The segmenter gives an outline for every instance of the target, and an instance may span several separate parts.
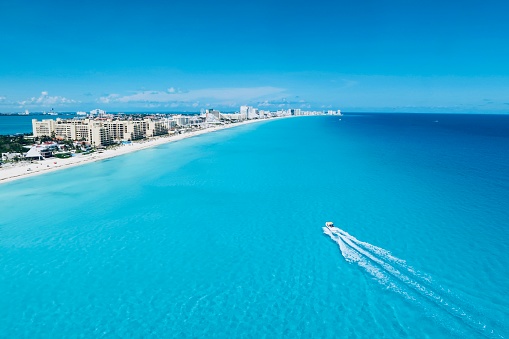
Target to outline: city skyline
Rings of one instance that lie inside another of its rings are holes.
[[[77,4],[52,0],[48,2],[23,1],[0,4],[0,27],[4,33],[0,38],[0,49],[3,61],[0,65],[0,112],[57,110],[62,111],[90,110],[99,107],[108,111],[199,111],[201,107],[232,111],[245,104],[267,109],[296,108],[319,110],[338,109],[344,111],[478,113],[509,113],[509,48],[505,42],[509,24],[504,17],[509,6],[501,1],[482,2],[468,1],[410,3],[403,1],[351,3],[264,1],[238,3],[234,1],[170,3],[151,1],[142,3],[113,1],[106,4],[95,1]]]

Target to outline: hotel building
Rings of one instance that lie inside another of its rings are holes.
[[[33,133],[34,137],[49,136],[53,136],[58,139],[65,140],[84,141],[96,146],[106,146],[118,141],[130,141],[167,134],[170,124],[169,120],[164,118],[156,119],[147,118],[141,119],[130,119],[122,120],[112,117],[107,118],[87,119],[59,119],[55,120],[47,119],[40,121],[32,120]]]

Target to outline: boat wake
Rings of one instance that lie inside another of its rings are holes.
[[[419,304],[429,315],[450,330],[454,330],[451,326],[451,320],[458,325],[458,331],[461,332],[465,325],[477,333],[488,337],[499,338],[504,338],[477,318],[482,318],[482,314],[467,302],[463,301],[448,290],[435,283],[431,277],[414,269],[403,260],[394,256],[387,250],[359,240],[345,231],[336,227],[323,227],[324,233],[337,243],[342,255],[347,262],[355,263],[374,278],[377,282],[415,304]]]

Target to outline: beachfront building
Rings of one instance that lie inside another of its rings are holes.
[[[37,121],[37,119],[32,119],[32,123],[33,135],[34,137],[51,136],[52,132],[54,132],[55,128],[55,120],[49,119],[44,119],[41,121]]]
[[[51,136],[54,134],[57,139],[66,140],[79,140],[86,139],[88,135],[88,120],[66,120],[58,119],[54,120],[50,119],[46,119],[41,121],[37,121],[36,119],[32,119],[33,137]]]
[[[88,128],[88,124],[74,124],[75,132],[75,137],[70,140],[74,140],[81,141],[86,141],[88,137],[89,130]]]
[[[206,109],[200,114],[200,118],[204,124],[209,125],[220,124],[220,115],[221,115],[220,111],[215,110],[211,109]]]
[[[52,120],[48,119],[40,121],[33,119],[32,124],[34,137],[48,136],[61,140],[81,141],[94,146],[106,146],[117,142],[138,140],[168,134],[170,130],[174,133],[181,133],[187,130],[191,130],[205,128],[211,125],[241,122],[246,120],[290,116],[333,114],[341,115],[340,110],[334,111],[330,110],[326,113],[322,111],[305,111],[299,108],[295,109],[283,109],[273,112],[266,110],[260,110],[251,106],[240,106],[240,112],[232,113],[222,113],[218,110],[211,109],[203,110],[201,115],[170,115],[156,114],[148,116],[144,115],[107,114],[101,109],[92,110],[87,118],[61,119]]]
[[[189,125],[190,120],[189,116],[183,115],[176,115],[172,117],[172,118],[176,125],[176,126],[180,126],[180,127]]]
[[[205,124],[222,124],[227,123],[238,122],[247,120],[247,106],[241,106],[241,113],[223,113],[218,110],[212,109],[207,109],[203,111],[200,117]]]
[[[251,106],[240,106],[240,113],[241,115],[245,115],[248,120],[252,119],[256,119],[260,118],[259,114],[258,109]]]
[[[240,106],[240,114],[245,115],[247,119],[262,119],[275,117],[296,116],[302,116],[321,115],[326,114],[322,111],[309,111],[298,108],[280,109],[276,111],[260,110],[256,108],[249,106]],[[336,115],[341,115],[340,110],[335,111],[329,111]]]
[[[170,125],[167,118],[121,119],[117,117],[104,117],[93,119],[68,119],[46,120],[39,122],[34,119],[32,122],[34,136],[38,137],[45,136],[54,136],[56,139],[63,140],[84,141],[94,146],[105,146],[113,144],[114,142],[138,140],[149,137],[153,137],[167,134]]]
[[[128,141],[137,140],[149,137],[153,137],[167,134],[169,128],[168,119],[164,118],[154,118],[156,119],[147,118],[140,120],[135,120],[131,119],[125,120],[120,120],[110,118],[102,121],[103,125],[107,130],[112,139],[118,141]]]
[[[126,141],[129,141],[142,139],[147,136],[147,134],[148,126],[147,121],[128,121],[125,123],[126,131],[126,132],[123,139]]]
[[[340,110],[328,110],[327,113],[327,115],[342,115]]]
[[[58,145],[56,142],[48,141],[43,143],[30,146],[28,146],[29,148],[28,152],[24,155],[25,159],[35,159],[39,160],[53,156],[53,152],[58,149]]]
[[[248,120],[253,119],[259,119],[258,109],[257,108],[249,107],[248,106],[247,117]]]
[[[56,124],[55,127],[55,136],[58,136],[59,139],[68,140],[75,140],[76,136],[75,129],[73,125],[69,124]]]
[[[25,159],[32,159],[41,160],[45,158],[53,156],[52,155],[52,151],[47,148],[40,145],[33,145],[28,152],[24,155]]]
[[[160,120],[147,119],[148,123],[147,133],[146,136],[149,137],[154,137],[168,134],[169,127],[167,119],[158,119]]]
[[[222,112],[221,117],[221,121],[232,122],[239,122],[247,120],[247,116],[246,113],[228,113],[223,114]]]
[[[258,112],[259,116],[261,119],[265,119],[270,118],[274,116],[270,111],[266,110],[259,110]]]
[[[103,121],[103,126],[107,129],[108,133],[112,138],[114,140],[124,140],[124,136],[127,131],[126,125],[125,121],[113,120],[105,120],[107,121]]]
[[[97,147],[100,146],[105,146],[113,144],[113,139],[108,130],[102,122],[92,121],[89,125],[89,136],[87,140],[92,145]]]

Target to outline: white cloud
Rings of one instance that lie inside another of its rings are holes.
[[[49,93],[46,91],[42,91],[40,97],[33,97],[29,99],[18,101],[19,106],[50,106],[55,105],[60,106],[68,104],[78,103],[79,101],[60,96],[49,96]]]
[[[157,108],[161,107],[161,104],[155,103],[147,103],[149,104],[145,104],[144,107],[149,108]]]
[[[139,103],[143,104],[152,103],[165,103],[172,104],[171,107],[184,106],[190,106],[197,107],[200,102],[206,101],[218,105],[237,106],[251,101],[270,100],[283,93],[286,89],[268,86],[266,87],[219,88],[211,88],[191,90],[186,92],[178,90],[172,87],[164,91],[140,91],[133,94],[122,96],[116,94],[112,94],[99,98],[100,103],[120,103],[124,104],[131,103]]]
[[[342,88],[349,88],[354,87],[358,85],[359,85],[359,81],[347,79],[342,79],[341,78]],[[335,80],[334,82],[336,82]]]
[[[118,94],[108,94],[110,95],[100,97],[98,100],[98,102],[106,104],[111,103],[109,102],[115,101],[116,97],[117,98],[121,96]]]

